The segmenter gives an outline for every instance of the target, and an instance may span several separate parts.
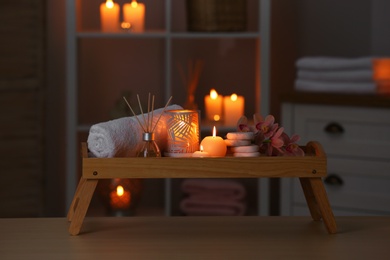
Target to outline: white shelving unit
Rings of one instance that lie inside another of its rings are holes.
[[[66,158],[66,206],[69,207],[75,191],[78,180],[77,174],[78,170],[79,144],[78,133],[88,134],[89,126],[94,122],[83,122],[80,118],[80,112],[79,99],[83,97],[79,93],[81,88],[80,77],[85,75],[80,72],[80,57],[82,53],[82,41],[102,40],[109,41],[117,40],[124,41],[152,40],[162,42],[163,50],[163,59],[161,66],[163,77],[163,86],[160,88],[162,100],[166,100],[173,94],[175,82],[172,76],[175,65],[173,57],[176,50],[173,45],[182,40],[198,41],[209,40],[216,40],[220,41],[229,40],[252,40],[256,46],[253,53],[255,61],[253,92],[255,97],[254,112],[269,113],[269,58],[270,44],[269,39],[270,35],[270,0],[252,1],[258,9],[256,19],[256,30],[242,32],[204,33],[196,33],[173,29],[172,18],[174,4],[183,4],[175,0],[165,0],[164,9],[165,22],[163,30],[149,30],[147,27],[144,33],[130,33],[126,32],[114,33],[103,33],[98,30],[84,30],[81,25],[79,8],[84,4],[81,0],[66,0],[67,20],[67,75],[66,98],[67,131],[66,139],[67,143]],[[258,179],[258,215],[268,215],[269,201],[269,187],[267,179]],[[165,210],[167,216],[171,214],[171,179],[165,179]],[[96,58],[93,63],[99,62]],[[146,2],[152,5],[153,2]],[[98,9],[95,5],[97,14]]]

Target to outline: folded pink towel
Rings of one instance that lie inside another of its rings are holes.
[[[233,180],[217,179],[185,179],[181,185],[181,190],[185,193],[199,197],[213,198],[232,199],[238,200],[244,198],[246,194],[245,188],[242,184],[238,182]]]
[[[246,205],[241,201],[221,199],[221,200],[216,199],[212,199],[200,198],[195,196],[191,197],[183,199],[180,204],[180,207],[183,213],[187,215],[194,216],[241,216],[245,214],[246,209]]]

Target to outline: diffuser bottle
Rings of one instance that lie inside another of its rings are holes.
[[[143,133],[143,139],[144,143],[142,148],[137,154],[138,157],[161,157],[161,153],[159,148],[154,138],[154,133],[146,132],[147,133]]]

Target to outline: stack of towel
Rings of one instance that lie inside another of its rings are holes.
[[[246,193],[246,191],[243,185],[237,181],[224,179],[185,179],[181,185],[181,189],[187,196],[181,201],[180,206],[181,209],[184,214],[192,216],[236,216],[245,215],[246,207],[244,200]]]
[[[355,93],[376,93],[376,84],[373,78],[374,72],[373,65],[374,58],[370,57],[354,58],[322,57],[304,57],[297,60],[296,64],[297,74],[297,78],[295,82],[295,89],[300,91],[321,92]]]
[[[143,144],[142,136],[143,131],[136,118],[134,117],[124,117],[117,119],[99,123],[91,126],[89,133],[87,142],[90,153],[90,156],[101,158],[120,157],[129,157],[136,156],[137,151],[142,148]],[[162,115],[159,121],[158,120],[164,109],[160,108],[153,111],[153,126],[157,123],[154,133],[156,142],[162,152],[165,150],[167,146],[168,135],[166,123],[169,117],[165,114]],[[171,105],[166,108],[168,110],[182,109],[182,107],[178,105]],[[143,122],[144,118],[147,118],[147,114],[137,116],[139,121]]]

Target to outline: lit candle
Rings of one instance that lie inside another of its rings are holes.
[[[143,32],[144,30],[145,9],[145,5],[141,3],[139,3],[135,0],[132,0],[132,2],[127,4],[124,4],[123,11],[124,22],[130,23],[132,32]]]
[[[115,191],[112,191],[110,194],[110,204],[112,209],[117,209],[115,210],[121,209],[125,209],[129,208],[130,204],[131,196],[130,192],[125,190],[124,189],[121,185],[118,185]]]
[[[202,158],[204,157],[208,157],[210,156],[208,152],[206,152],[203,150],[203,146],[201,144],[200,147],[200,151],[197,151],[192,154],[192,157],[198,157]]]
[[[103,32],[115,32],[119,31],[119,5],[113,2],[113,0],[107,0],[106,2],[101,4],[100,7],[100,11],[101,27]]]
[[[206,116],[207,120],[212,121],[218,121],[221,119],[222,109],[222,96],[218,95],[217,91],[215,89],[211,89],[210,91],[210,95],[205,96],[205,104]]]
[[[374,73],[373,77],[377,84],[377,89],[378,93],[385,94],[389,94],[390,92],[390,59],[388,58],[380,58],[378,59],[374,59],[373,63]]]
[[[235,126],[240,117],[244,115],[244,97],[240,96],[237,96],[237,94],[231,94],[233,95],[224,97],[224,121],[225,125],[231,126]]]
[[[204,152],[206,152],[212,157],[223,157],[225,156],[227,151],[227,147],[225,142],[221,137],[217,136],[216,135],[216,129],[214,125],[213,130],[213,136],[208,136],[203,139],[200,145],[203,147]]]

